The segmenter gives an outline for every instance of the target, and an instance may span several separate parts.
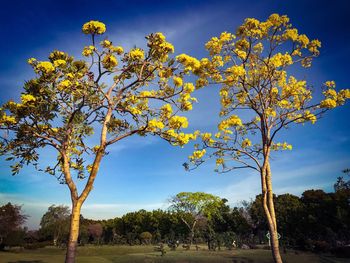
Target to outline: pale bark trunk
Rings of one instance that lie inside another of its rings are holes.
[[[71,218],[70,225],[70,233],[68,242],[67,247],[67,251],[66,256],[65,263],[74,263],[75,261],[76,252],[78,240],[79,232],[80,220],[81,204],[77,202],[73,202]]]
[[[283,263],[280,253],[279,248],[279,244],[275,211],[273,199],[273,195],[271,175],[271,171],[269,161],[267,160],[261,174],[262,186],[262,203],[267,221],[269,229],[270,235],[271,250],[273,258],[275,263]]]
[[[195,226],[196,226],[197,221],[195,220],[192,226],[191,231],[190,248],[192,246],[194,238],[194,233],[195,235],[194,230]]]

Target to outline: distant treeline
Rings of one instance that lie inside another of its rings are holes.
[[[300,197],[289,194],[275,196],[276,213],[279,229],[281,247],[322,252],[326,252],[350,245],[350,189],[348,184],[338,180],[335,186],[335,192],[327,193],[322,190],[307,190]],[[158,210],[150,211],[141,210],[134,212],[128,213],[121,217],[105,220],[92,220],[81,217],[81,224],[79,240],[80,245],[91,243],[96,244],[125,244],[129,245],[166,243],[171,247],[175,249],[179,243],[189,243],[189,230],[184,223],[184,217],[188,223],[193,219],[191,213]],[[253,248],[259,245],[268,246],[267,236],[268,230],[261,203],[261,195],[257,195],[254,201],[243,202],[241,207],[229,207],[225,199],[218,213],[209,218],[203,217],[197,222],[193,243],[207,243],[209,249],[217,249],[239,247],[249,247]],[[19,245],[31,248],[48,244],[64,246],[68,237],[70,212],[68,207],[62,206],[51,206],[42,218],[39,231],[29,231],[21,227],[26,218],[21,212],[21,207],[10,204],[0,207],[0,241],[1,247]]]

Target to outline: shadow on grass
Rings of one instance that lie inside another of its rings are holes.
[[[43,263],[43,261],[39,260],[27,260],[29,261],[25,260],[20,260],[18,261],[10,261],[7,263]]]

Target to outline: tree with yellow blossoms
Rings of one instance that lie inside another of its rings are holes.
[[[277,226],[273,200],[272,177],[270,162],[273,152],[281,150],[291,150],[292,146],[286,142],[278,142],[278,133],[293,124],[315,123],[318,117],[330,109],[344,104],[346,100],[350,98],[350,90],[346,89],[336,91],[334,81],[327,81],[322,88],[322,92],[325,98],[321,102],[313,98],[313,91],[305,80],[297,78],[289,74],[290,69],[300,66],[306,68],[310,67],[313,59],[318,56],[321,45],[319,40],[311,40],[304,34],[299,33],[291,24],[288,17],[284,15],[273,14],[265,21],[259,21],[253,18],[247,18],[242,25],[238,27],[235,35],[224,31],[219,37],[213,37],[205,46],[209,53],[209,58],[197,59],[184,54],[177,57],[178,61],[183,64],[185,72],[192,73],[198,77],[196,81],[196,88],[201,88],[211,83],[220,84],[221,120],[217,125],[218,130],[216,134],[204,133],[200,134],[202,143],[198,144],[193,154],[189,157],[191,166],[186,163],[186,168],[196,167],[209,158],[216,158],[217,171],[224,172],[247,168],[253,169],[260,174],[262,190],[262,203],[270,232],[272,253],[275,262],[282,262],[279,250]]]
[[[53,51],[46,62],[32,58],[28,61],[37,76],[25,83],[20,102],[9,101],[0,108],[0,128],[3,132],[0,142],[0,154],[9,156],[6,160],[13,160],[12,170],[15,175],[25,165],[32,164],[39,170],[50,174],[58,178],[60,182],[67,185],[70,191],[72,206],[70,233],[66,257],[66,262],[74,262],[78,238],[81,207],[91,191],[102,160],[107,153],[109,146],[133,135],[137,136],[156,135],[174,145],[182,146],[196,138],[196,134],[186,133],[180,131],[189,125],[185,117],[177,115],[180,111],[192,110],[192,104],[196,99],[190,96],[194,89],[193,83],[183,83],[184,73],[170,56],[174,51],[173,45],[167,41],[162,33],[157,33],[147,36],[147,49],[136,48],[126,51],[106,38],[98,44],[97,37],[106,32],[106,25],[97,21],[91,21],[83,25],[83,32],[91,37],[91,45],[83,47],[82,55],[87,59],[77,60],[63,51]],[[40,167],[40,154],[44,148],[50,148],[57,152],[57,160],[47,167]],[[76,180],[85,180],[85,185],[81,192],[77,191]],[[97,144],[90,143],[98,140]]]

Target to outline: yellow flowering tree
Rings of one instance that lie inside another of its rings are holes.
[[[205,46],[211,56],[199,60],[184,54],[177,57],[178,61],[183,64],[185,71],[191,72],[198,77],[196,81],[196,88],[200,88],[212,83],[221,85],[220,93],[221,109],[220,114],[221,120],[217,125],[218,130],[216,134],[206,133],[201,134],[202,143],[197,145],[193,154],[189,158],[193,168],[198,166],[208,158],[216,158],[217,172],[227,172],[238,169],[249,168],[258,172],[261,178],[262,194],[262,203],[271,236],[272,253],[275,262],[282,262],[280,254],[277,233],[277,225],[273,200],[272,175],[270,164],[270,157],[273,151],[286,150],[291,150],[292,146],[286,142],[278,142],[278,133],[293,124],[302,124],[308,122],[315,123],[318,117],[328,110],[344,104],[346,100],[350,98],[350,91],[346,89],[336,91],[334,81],[325,81],[322,91],[325,98],[321,101],[312,98],[313,91],[305,80],[290,75],[288,71],[299,66],[306,68],[311,66],[312,59],[318,56],[321,45],[319,40],[310,40],[305,34],[301,34],[291,24],[288,17],[284,15],[273,14],[265,21],[259,21],[253,18],[247,18],[237,30],[236,35],[224,31],[219,37],[214,37],[207,42]],[[187,168],[192,167],[187,163]]]
[[[32,164],[38,169],[57,177],[61,183],[66,184],[70,190],[72,205],[69,240],[66,258],[66,262],[74,262],[79,230],[80,211],[83,204],[93,187],[100,165],[101,159],[106,155],[109,146],[133,135],[143,136],[150,135],[159,136],[173,145],[183,146],[197,135],[180,131],[189,125],[185,117],[177,115],[180,111],[190,110],[195,99],[190,96],[194,89],[192,84],[183,82],[184,73],[170,56],[174,51],[173,45],[167,41],[162,33],[157,33],[147,36],[147,49],[135,48],[128,51],[106,39],[97,44],[96,38],[106,31],[106,25],[97,21],[91,21],[83,25],[83,33],[91,36],[92,44],[83,48],[82,55],[87,59],[77,60],[63,51],[53,51],[49,56],[48,61],[39,61],[33,58],[28,61],[37,76],[25,83],[20,102],[9,101],[0,108],[0,129],[4,131],[0,138],[0,154],[9,156],[6,160],[13,160],[12,170],[15,175],[25,165]],[[41,167],[39,161],[41,148],[53,148],[57,153],[57,160],[49,167]],[[86,180],[85,186],[80,193],[76,185],[77,179]],[[97,139],[98,143],[90,144]]]

